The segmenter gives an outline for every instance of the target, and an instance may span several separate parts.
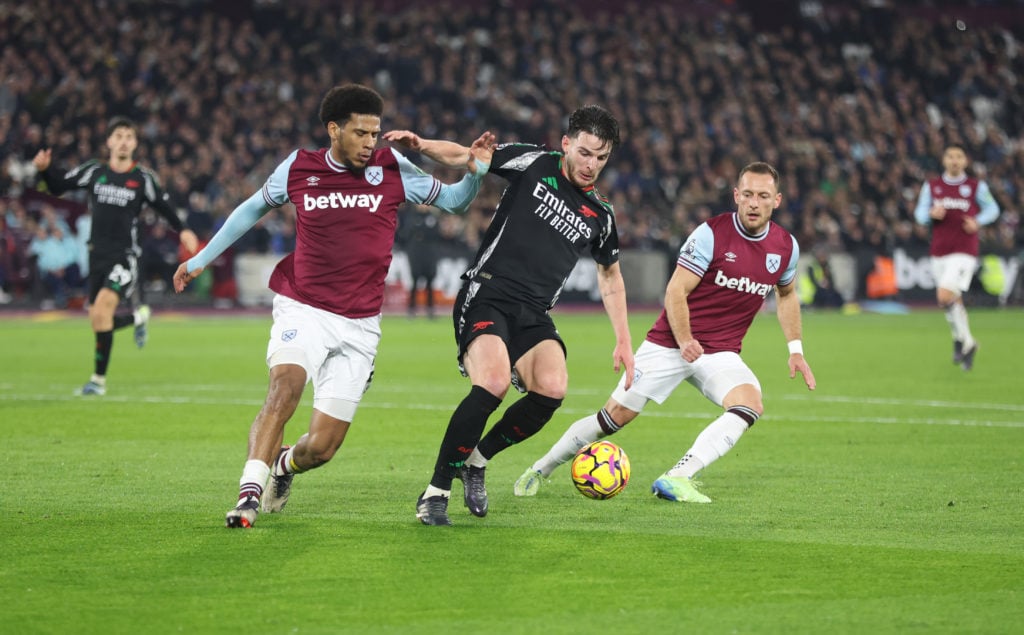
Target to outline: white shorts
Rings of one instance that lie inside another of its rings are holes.
[[[625,375],[621,378],[612,396],[615,401],[634,412],[641,412],[649,400],[662,404],[684,379],[694,386],[709,400],[721,407],[725,397],[733,388],[745,384],[753,385],[760,391],[761,387],[755,375],[735,352],[721,352],[701,355],[693,364],[682,358],[679,349],[663,347],[645,340],[635,352],[635,372],[632,386],[629,390],[625,389]]]
[[[296,364],[305,369],[308,381],[313,382],[314,408],[340,420],[351,422],[362,396],[369,387],[373,376],[375,358],[381,335],[380,316],[352,319],[337,315],[296,301],[278,294],[273,299],[273,324],[267,350],[267,363],[270,368],[282,364]]]
[[[975,272],[978,266],[977,257],[966,254],[955,253],[942,256],[932,257],[931,261],[933,274],[937,288],[964,293],[968,291]]]

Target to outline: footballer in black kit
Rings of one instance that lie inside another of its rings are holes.
[[[135,163],[129,172],[120,173],[99,160],[90,160],[60,176],[44,171],[42,176],[52,194],[58,195],[73,189],[88,189],[87,201],[92,217],[89,241],[89,301],[94,302],[101,288],[108,287],[124,299],[131,299],[139,282],[137,260],[141,253],[138,231],[138,220],[144,205],[148,205],[163,217],[177,233],[186,228],[169,202],[169,197],[149,170]]]
[[[135,326],[135,342],[140,349],[145,343],[150,309],[142,304],[129,314],[114,314],[122,300],[133,301],[139,282],[138,259],[141,253],[138,231],[138,220],[144,205],[148,205],[164,218],[179,235],[180,243],[193,254],[199,245],[195,233],[185,227],[170,204],[168,195],[160,186],[154,174],[136,163],[133,156],[138,145],[137,128],[131,120],[116,116],[108,125],[107,147],[110,153],[109,161],[90,160],[61,175],[51,173],[52,149],[41,149],[32,160],[50,192],[56,196],[71,190],[86,190],[88,207],[91,214],[91,229],[88,241],[89,257],[89,316],[95,337],[94,372],[90,379],[77,393],[81,395],[103,395],[106,391],[106,374],[112,348],[114,331],[129,326]]]
[[[529,144],[504,144],[495,148],[489,172],[508,181],[490,224],[452,309],[460,371],[471,380],[471,389],[453,411],[439,449],[430,483],[417,501],[417,518],[426,525],[451,525],[447,509],[454,477],[463,481],[464,501],[472,516],[485,517],[489,507],[484,477],[487,464],[496,454],[535,435],[549,421],[564,399],[568,383],[566,348],[549,313],[581,256],[588,253],[597,263],[597,284],[615,335],[613,364],[616,371],[624,366],[630,384],[634,370],[624,284],[620,268],[617,232],[612,206],[593,187],[619,141],[618,121],[601,106],[587,105],[572,112],[560,152]],[[511,384],[522,394],[484,436],[488,418],[501,404]],[[424,146],[412,133],[398,133],[401,137]]]

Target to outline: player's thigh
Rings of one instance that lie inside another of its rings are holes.
[[[550,339],[545,339],[540,341],[518,358],[514,365],[516,371],[526,388],[531,391],[555,398],[563,398],[567,389],[568,379],[565,350],[560,340]]]
[[[966,254],[949,254],[944,256],[933,257],[931,261],[933,274],[938,289],[945,289],[953,292],[957,295],[967,293],[977,267],[977,259],[973,256]]]
[[[693,385],[708,399],[719,406],[723,406],[726,396],[737,387],[744,385],[754,386],[759,399],[761,392],[761,386],[755,375],[738,354],[733,352],[720,352],[703,355],[693,363],[694,372],[687,380]]]
[[[481,378],[488,375],[501,374],[507,378],[510,373],[511,364],[507,347],[505,342],[500,336],[488,334],[475,336],[469,344],[462,358],[466,375],[472,379]]]
[[[381,334],[379,316],[351,319],[322,312],[329,323],[329,336],[334,343],[329,353],[314,375],[314,408],[342,421],[351,421],[364,393],[369,389],[374,375],[375,361]]]
[[[113,317],[121,299],[119,295],[111,289],[105,287],[98,290],[90,305],[90,314],[94,319],[97,317]]]
[[[266,359],[269,367],[287,364],[299,365],[305,372],[307,382],[313,378],[330,352],[330,333],[320,321],[313,308],[282,295],[276,295],[273,300],[273,322],[267,347]]]
[[[642,412],[647,403],[652,400],[659,404],[664,402],[682,381],[688,378],[694,371],[693,365],[682,358],[679,349],[664,347],[645,340],[634,354],[635,367],[632,386],[627,390],[625,386],[626,376],[622,375],[612,394],[612,399],[629,410],[638,413]]]
[[[551,317],[547,312],[518,306],[509,327],[509,354],[513,367],[513,384],[519,392],[534,391],[555,398],[563,398],[566,391],[568,382],[568,374],[566,366],[566,348]]]

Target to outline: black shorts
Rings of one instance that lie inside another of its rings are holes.
[[[124,254],[118,257],[95,258],[90,257],[90,268],[88,281],[89,289],[89,302],[93,303],[101,289],[106,288],[111,289],[122,299],[129,299],[134,296],[139,280],[139,273],[137,257],[131,254]]]
[[[504,342],[513,366],[525,353],[544,340],[557,340],[565,355],[566,348],[548,312],[528,307],[518,302],[487,294],[486,289],[470,282],[464,284],[456,298],[453,318],[460,371],[466,375],[462,362],[463,357],[471,342],[478,336],[484,334],[497,335]],[[476,292],[470,297],[471,290]]]

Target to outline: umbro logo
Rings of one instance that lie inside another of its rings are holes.
[[[316,187],[321,179],[319,177],[315,176],[311,176],[306,179],[307,184],[311,187]]]
[[[727,262],[733,263],[736,262],[737,256],[736,254],[730,251],[725,253],[724,256]]]

